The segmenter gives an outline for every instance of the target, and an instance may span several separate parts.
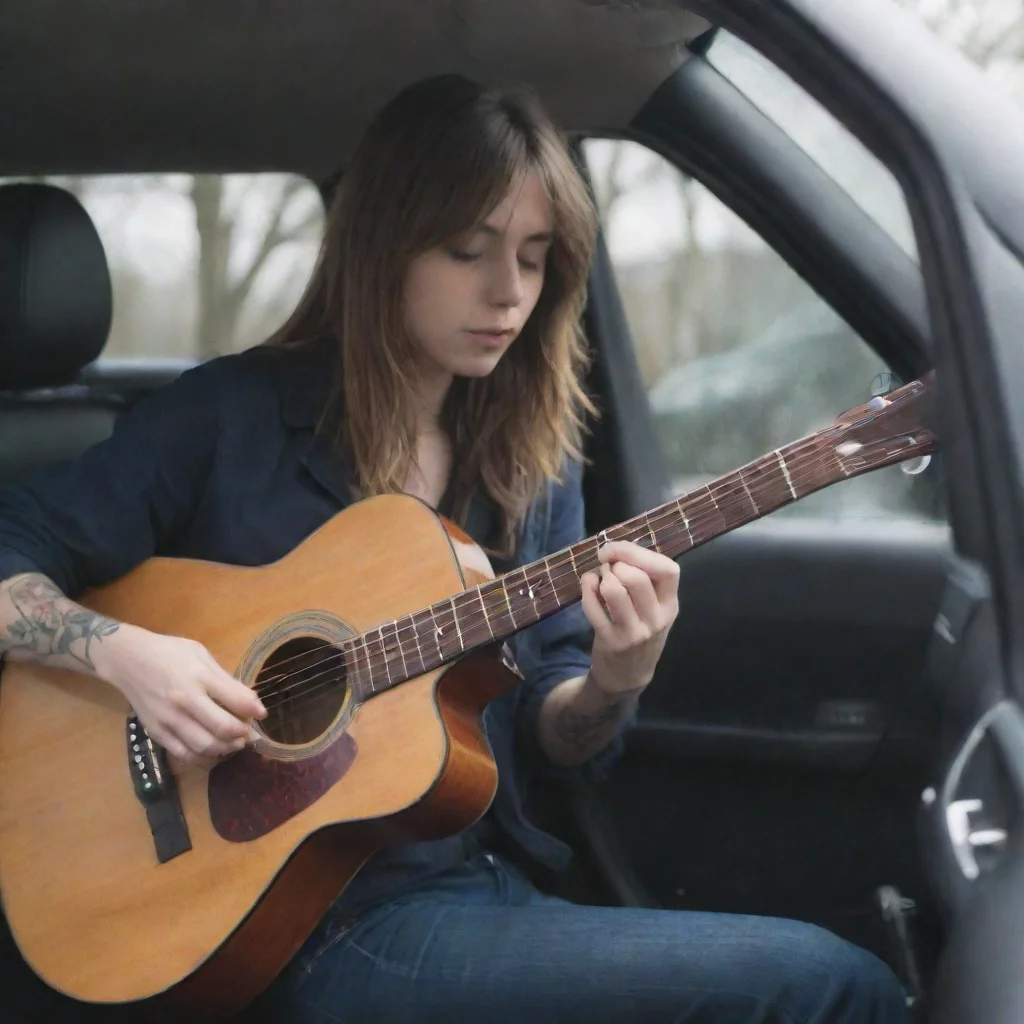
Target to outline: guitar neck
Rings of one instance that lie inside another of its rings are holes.
[[[461,592],[440,603],[375,628],[355,639],[354,661],[377,676],[374,689],[379,691],[452,661],[469,651],[501,641],[581,600],[581,577],[599,566],[598,551],[608,541],[627,540],[674,558],[835,482],[934,451],[936,438],[928,428],[907,430],[907,421],[919,414],[920,384],[914,381],[890,400],[860,408],[853,426],[839,422],[748,463],[654,509],[500,577]]]

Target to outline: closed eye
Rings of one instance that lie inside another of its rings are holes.
[[[480,259],[480,254],[452,248],[448,250],[450,256],[455,260],[459,262],[470,263]]]

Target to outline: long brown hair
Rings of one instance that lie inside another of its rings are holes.
[[[309,285],[295,312],[267,344],[292,347],[332,333],[340,342],[337,379],[321,423],[352,459],[358,491],[365,496],[402,490],[415,453],[415,427],[408,392],[415,381],[416,353],[404,327],[403,284],[409,260],[478,226],[530,169],[539,174],[553,208],[554,230],[541,298],[519,337],[487,378],[456,378],[445,401],[441,425],[452,443],[456,515],[464,514],[474,487],[482,485],[499,509],[501,522],[495,550],[508,555],[529,507],[550,480],[558,478],[566,458],[580,458],[585,415],[596,413],[582,386],[588,351],[579,325],[596,230],[594,207],[563,141],[534,96],[524,89],[488,89],[460,75],[446,75],[424,80],[402,91],[374,118],[345,170],[330,207],[320,256]]]

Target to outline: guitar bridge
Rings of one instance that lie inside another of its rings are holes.
[[[154,743],[135,715],[130,715],[126,723],[126,736],[130,775],[136,795],[145,810],[159,862],[164,863],[191,849],[191,840],[181,808],[176,782],[169,768],[165,751]]]

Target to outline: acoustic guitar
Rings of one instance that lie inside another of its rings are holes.
[[[597,566],[597,548],[606,539],[628,539],[675,557],[832,483],[934,451],[928,376],[842,415],[835,423],[635,518],[498,578],[488,577],[484,555],[463,532],[414,497],[393,494],[364,500],[340,512],[283,559],[262,568],[236,567],[184,559],[152,558],[114,582],[80,596],[80,603],[105,615],[202,642],[223,665],[260,693],[269,713],[254,744],[210,768],[175,768],[147,735],[119,691],[87,675],[12,662],[4,667],[0,689],[0,891],[6,916],[22,954],[45,983],[78,1000],[106,1004],[147,1000],[188,1020],[241,1010],[280,972],[371,854],[387,845],[452,834],[484,814],[496,790],[496,768],[480,722],[484,705],[519,682],[501,641],[580,599],[580,576]]]

